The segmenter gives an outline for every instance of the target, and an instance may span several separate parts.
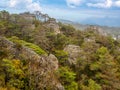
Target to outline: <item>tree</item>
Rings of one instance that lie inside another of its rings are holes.
[[[69,69],[71,68],[65,67],[61,67],[61,69],[60,67],[58,71],[59,75],[60,78],[59,78],[62,84],[63,85],[64,85],[66,90],[78,90],[78,85],[75,81],[75,78],[76,74]]]
[[[68,42],[68,38],[63,34],[57,34],[54,40],[54,47],[59,50],[62,50]]]
[[[63,32],[64,35],[69,36],[73,36],[74,34],[75,28],[70,25],[61,25],[63,26],[59,29]]]
[[[97,61],[95,63],[99,66],[96,67],[93,62],[93,65],[90,66],[93,66],[94,64],[94,69],[93,70],[97,70],[102,72],[96,74],[96,76],[98,80],[98,82],[102,84],[102,88],[107,89],[119,89],[120,88],[119,83],[120,83],[118,77],[117,79],[118,75],[118,71],[117,73],[118,68],[116,63],[114,59],[110,54],[107,48],[103,47],[102,47],[98,49],[96,54],[97,58]],[[92,67],[90,68],[92,69]],[[113,84],[114,82],[114,86]]]
[[[88,81],[88,85],[86,86],[83,85],[81,86],[82,90],[102,90],[101,86],[94,81],[95,80],[89,79]]]
[[[67,65],[68,55],[68,53],[62,50],[57,50],[54,52],[56,57],[58,58],[60,65],[65,66]]]

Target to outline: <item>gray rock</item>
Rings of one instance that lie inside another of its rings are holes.
[[[45,55],[39,55],[33,51],[29,48],[24,46],[21,46],[19,50],[16,48],[16,44],[6,39],[7,38],[0,37],[0,47],[4,47],[8,50],[11,55],[15,55],[17,59],[18,57],[18,59],[25,58],[23,59],[30,61],[28,62],[29,68],[30,80],[34,81],[36,85],[34,86],[38,86],[34,89],[39,90],[43,90],[47,87],[48,87],[52,88],[49,90],[64,90],[64,88],[61,84],[57,78],[57,76],[55,76],[55,72],[58,68],[58,61],[56,57],[54,55],[50,54],[49,56]],[[32,77],[33,76],[35,77]]]
[[[77,59],[79,56],[79,54],[81,51],[80,47],[75,45],[67,45],[64,49],[65,52],[68,52],[69,58],[68,56],[68,61],[70,65],[75,64],[76,64]]]
[[[55,34],[59,34],[60,33],[60,29],[59,25],[55,22],[56,23],[51,22],[50,23],[46,23],[45,26],[49,28],[52,28],[53,29]]]
[[[58,68],[58,59],[52,54],[51,53],[48,57],[49,60],[51,64],[52,67],[53,65],[52,69],[54,70],[57,70]]]

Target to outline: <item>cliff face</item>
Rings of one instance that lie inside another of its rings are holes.
[[[31,49],[24,46],[16,46],[18,45],[10,41],[3,37],[0,37],[0,47],[2,48],[6,48],[9,52],[11,55],[15,55],[14,58],[16,58],[20,59],[25,58],[23,59],[30,61],[28,62],[29,64],[29,71],[31,80],[34,80],[35,84],[36,90],[45,90],[47,86],[48,87],[51,89],[49,90],[64,90],[64,88],[58,80],[56,76],[55,77],[55,72],[58,68],[58,61],[56,57],[54,55],[50,54],[49,56],[47,55],[39,55],[33,51]],[[33,77],[34,76],[36,77]]]

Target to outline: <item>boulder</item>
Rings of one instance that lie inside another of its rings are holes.
[[[67,45],[64,49],[65,52],[67,52],[69,57],[68,56],[68,61],[70,65],[75,64],[76,64],[78,57],[79,59],[79,54],[81,51],[80,47],[75,45]]]
[[[48,57],[48,59],[52,67],[51,66],[52,70],[57,70],[58,68],[58,59],[52,54],[51,53]]]
[[[50,28],[52,28],[53,29],[55,34],[57,35],[58,34],[62,32],[60,32],[60,28],[58,24],[59,23],[53,22],[55,23],[51,22],[49,23],[47,23],[43,26]]]

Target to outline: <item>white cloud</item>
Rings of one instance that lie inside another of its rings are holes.
[[[120,7],[120,0],[104,0],[104,2],[101,2],[97,0],[94,0],[98,2],[96,3],[92,3],[94,2],[90,3],[92,2],[88,3],[87,2],[87,6],[91,7],[104,8],[119,7]]]
[[[9,4],[10,6],[11,7],[17,6],[15,5],[19,2],[16,0],[10,0]]]
[[[38,2],[33,2],[33,0],[9,0],[8,5],[10,6],[8,7],[15,8],[23,8],[29,11],[41,10],[41,7]]]
[[[114,6],[120,7],[120,0],[118,0],[114,2]]]
[[[105,0],[103,3],[99,2],[94,4],[92,3],[87,3],[88,6],[93,7],[104,8],[108,8],[112,7],[113,3],[113,1],[111,0]]]
[[[40,8],[39,4],[35,3],[32,3],[26,6],[28,10],[37,11],[35,10],[41,11],[41,6]]]
[[[72,8],[74,8],[80,5],[82,0],[66,0],[68,6]]]

